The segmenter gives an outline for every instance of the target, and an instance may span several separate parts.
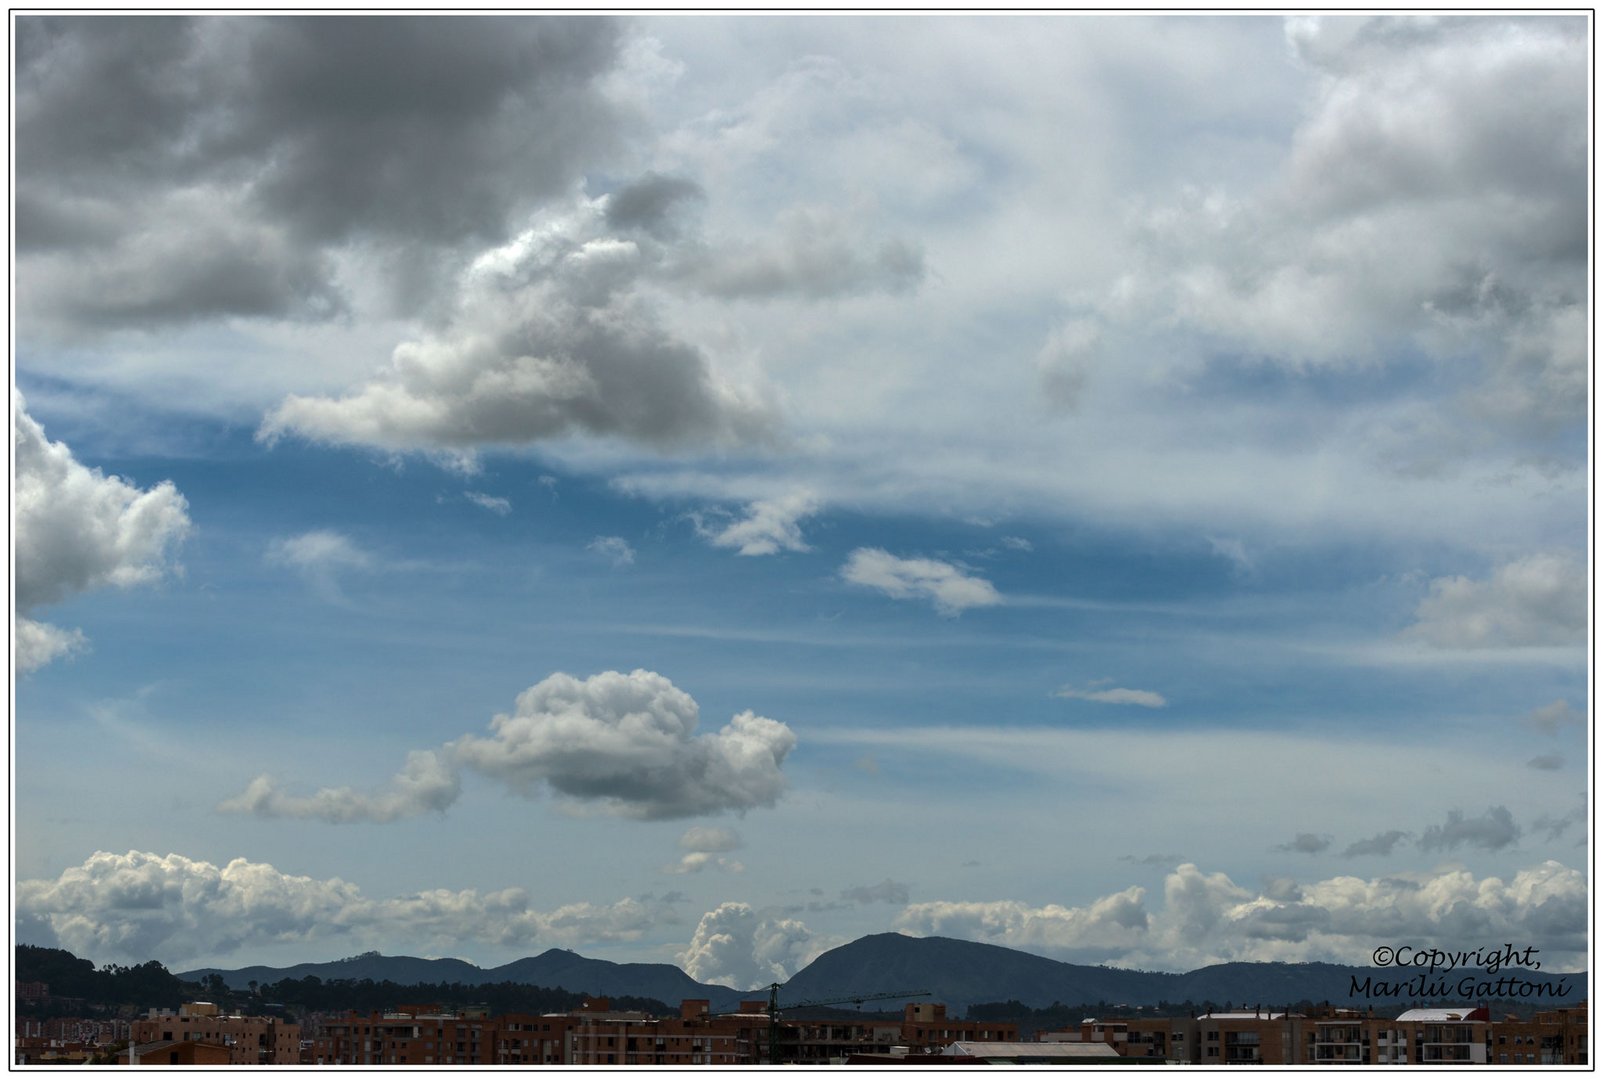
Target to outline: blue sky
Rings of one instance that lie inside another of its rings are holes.
[[[615,959],[662,960],[743,988],[787,976],[825,948],[886,929],[986,940],[1066,959],[1176,970],[1224,960],[1362,960],[1383,937],[1462,948],[1512,938],[1570,967],[1585,964],[1588,922],[1586,30],[1581,18],[807,18],[91,20],[18,17],[14,494],[14,908],[19,939],[176,967],[332,958],[369,948],[499,963],[556,945]],[[424,64],[440,75],[422,95],[407,74]]]

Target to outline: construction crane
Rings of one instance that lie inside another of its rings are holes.
[[[915,990],[851,995],[825,999],[806,1000],[787,1004],[783,1008],[791,1010],[807,1007],[819,1007],[844,1004],[860,1005],[864,1002],[930,996],[931,990]],[[768,1064],[779,1064],[779,1020],[781,1007],[777,997],[782,985],[776,982],[770,985],[768,1017]]]

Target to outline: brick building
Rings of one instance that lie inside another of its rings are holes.
[[[570,1063],[573,1017],[511,1014],[491,1018],[483,1010],[447,1011],[436,1005],[422,1005],[363,1015],[352,1012],[322,1021],[309,1055],[314,1065],[558,1065]]]
[[[1426,1008],[1406,1010],[1394,1018],[1376,1017],[1374,1010],[1328,1009],[1313,1017],[1262,1011],[1208,1014],[1197,1018],[1088,1018],[1078,1027],[1039,1034],[1042,1042],[1106,1042],[1128,1058],[1191,1064],[1379,1065],[1586,1065],[1588,1060],[1588,1010],[1585,1002],[1573,1008],[1538,1013],[1528,1020],[1513,1017],[1491,1022],[1485,1008]]]
[[[130,1025],[131,1037],[136,1044],[162,1042],[199,1042],[224,1047],[228,1052],[228,1065],[298,1064],[300,1060],[300,1027],[273,1017],[230,1015],[222,1015],[215,1005],[204,1001],[182,1004],[177,1014],[152,1010],[151,1015]]]

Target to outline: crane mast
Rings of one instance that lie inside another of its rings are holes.
[[[815,999],[789,1003],[783,1007],[788,1010],[807,1007],[819,1007],[843,1004],[862,1004],[863,1002],[928,996],[932,992],[927,990],[902,991],[849,995],[825,999]],[[777,998],[782,985],[776,982],[770,985],[769,1009],[768,1064],[779,1064],[779,1020],[781,1007]]]

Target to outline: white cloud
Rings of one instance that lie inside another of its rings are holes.
[[[678,862],[662,868],[665,873],[678,874],[698,873],[710,866],[734,873],[743,872],[744,866],[737,860],[722,857],[727,853],[738,849],[741,845],[740,837],[735,831],[719,827],[694,826],[680,838],[679,845],[685,852]]]
[[[292,537],[277,538],[269,543],[266,554],[267,562],[294,570],[325,599],[338,602],[344,598],[339,585],[341,575],[349,571],[366,571],[376,566],[376,559],[347,536],[335,530],[311,530]]]
[[[41,426],[27,414],[21,394],[15,394],[13,412],[14,520],[13,524],[15,628],[18,668],[27,672],[84,646],[86,640],[79,631],[62,629],[31,618],[35,611],[81,592],[109,586],[126,587],[152,583],[176,568],[172,553],[191,529],[186,501],[171,482],[163,481],[147,491],[79,463],[65,444],[48,441]]]
[[[462,277],[456,308],[447,327],[395,347],[389,366],[342,398],[290,395],[264,421],[259,434],[269,442],[289,433],[324,442],[472,455],[480,447],[521,445],[578,434],[617,438],[655,448],[762,442],[773,438],[778,421],[759,391],[738,385],[717,370],[703,350],[673,335],[639,285],[658,271],[662,258],[659,241],[648,233],[609,229],[604,198],[546,214],[515,239],[480,256]]]
[[[627,541],[621,537],[611,536],[598,536],[586,545],[586,550],[594,552],[609,560],[613,566],[619,568],[633,564],[635,557],[635,551]]]
[[[1081,907],[1072,908],[1054,904],[1034,907],[1015,901],[956,902],[935,901],[908,905],[895,921],[897,928],[920,935],[947,936],[1063,955],[1083,949],[1111,950],[1138,945],[1149,921],[1143,905],[1145,890],[1135,886]]]
[[[1243,888],[1221,873],[1207,874],[1188,862],[1166,876],[1162,910],[1147,912],[1141,888],[1123,890],[1082,907],[1035,906],[1015,901],[919,903],[905,908],[896,925],[918,935],[947,935],[1026,949],[1067,959],[1149,969],[1188,970],[1209,964],[1242,961],[1330,962],[1366,965],[1377,943],[1405,942],[1412,946],[1462,948],[1465,941],[1541,939],[1545,971],[1585,966],[1588,892],[1584,874],[1551,861],[1504,878],[1477,878],[1460,867],[1374,878],[1337,877],[1306,883],[1284,880],[1261,892]]]
[[[309,818],[337,824],[392,821],[432,811],[443,813],[460,795],[460,778],[453,763],[437,751],[412,751],[401,771],[391,780],[387,791],[366,795],[346,787],[320,790],[307,798],[284,794],[268,776],[257,776],[242,794],[221,803],[216,809],[225,813],[248,814],[268,818]]]
[[[877,589],[896,599],[929,599],[941,615],[954,616],[971,607],[1001,604],[1003,599],[990,582],[967,574],[949,563],[927,558],[902,559],[878,548],[860,548],[853,551],[840,571],[842,578],[851,583]]]
[[[1405,350],[1439,359],[1471,387],[1457,404],[1460,424],[1421,428],[1418,437],[1461,445],[1490,427],[1547,435],[1585,419],[1584,245],[1586,75],[1585,23],[1567,20],[1477,19],[1405,20],[1297,19],[1288,23],[1289,43],[1312,77],[1311,109],[1293,135],[1289,155],[1257,191],[1206,186],[1147,212],[1137,226],[1138,265],[1123,273],[1099,310],[1114,324],[1164,326],[1297,371],[1319,365],[1386,364]],[[1432,453],[1442,446],[1415,445],[1414,452]]]
[[[775,554],[782,550],[804,552],[810,549],[803,539],[799,525],[800,520],[816,513],[821,504],[811,492],[799,491],[777,499],[752,502],[746,509],[746,516],[720,529],[698,529],[715,546],[737,548],[740,555],[755,556]]]
[[[489,738],[467,734],[437,750],[415,750],[385,790],[365,794],[346,787],[321,790],[310,796],[287,795],[267,776],[257,776],[241,794],[224,801],[219,810],[265,817],[313,818],[333,823],[393,821],[449,808],[460,794],[459,768],[466,767],[504,783],[518,794],[533,798],[547,788],[566,798],[570,810],[590,803],[619,816],[653,821],[773,806],[787,786],[781,768],[797,739],[785,724],[744,711],[715,733],[695,734],[700,710],[693,698],[658,673],[640,670],[625,674],[609,670],[583,680],[555,673],[518,696],[515,713],[494,716]],[[715,831],[688,834],[703,837],[723,835]]]
[[[464,736],[449,747],[458,761],[531,797],[546,787],[574,801],[598,802],[621,816],[649,819],[673,818],[774,805],[785,786],[781,765],[797,741],[787,725],[745,711],[715,733],[695,735],[700,710],[693,699],[660,674],[638,669],[632,673],[606,672],[581,680],[565,674],[552,675],[519,695],[515,712],[494,717],[491,737]]]
[[[1502,565],[1489,580],[1477,581],[1460,576],[1434,579],[1416,611],[1417,622],[1406,632],[1442,649],[1468,649],[1576,644],[1586,639],[1587,571],[1581,560],[1570,554],[1539,554]]]
[[[751,989],[786,980],[832,944],[822,944],[801,921],[773,916],[740,902],[725,902],[703,916],[688,947],[676,957],[681,967],[697,981],[734,986],[738,989]]]
[[[19,673],[25,674],[44,666],[56,658],[77,652],[87,647],[87,638],[78,630],[67,630],[20,616],[14,619],[14,642],[16,667]]]
[[[236,859],[222,867],[181,856],[132,851],[123,856],[101,851],[52,880],[26,880],[17,882],[16,917],[26,936],[100,961],[160,959],[168,965],[276,943],[407,940],[419,947],[446,950],[471,941],[513,946],[568,946],[635,940],[651,928],[663,913],[631,898],[611,904],[578,903],[544,911],[534,908],[526,891],[515,888],[493,891],[439,889],[390,899],[370,900],[354,885],[337,878],[320,880],[285,873],[268,864]]]
[[[1079,689],[1069,686],[1065,686],[1054,692],[1055,697],[1084,700],[1106,704],[1125,705],[1133,705],[1149,708],[1161,708],[1167,706],[1168,702],[1162,695],[1152,691],[1124,688],[1090,689],[1092,688]]]
[[[499,497],[476,491],[465,492],[465,498],[484,509],[500,516],[505,516],[511,513],[512,507],[510,500],[504,497]]]

